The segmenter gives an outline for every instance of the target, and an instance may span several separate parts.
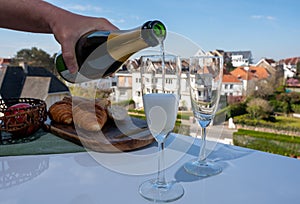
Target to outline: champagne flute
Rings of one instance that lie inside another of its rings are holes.
[[[219,103],[222,80],[223,72],[223,58],[219,56],[200,56],[196,57],[190,57],[189,75],[188,80],[189,81],[190,95],[193,113],[201,128],[202,136],[200,151],[199,153],[199,157],[188,162],[184,166],[185,170],[189,173],[198,176],[205,177],[217,174],[222,172],[222,168],[216,163],[207,159],[206,150],[206,132],[207,128],[213,120]]]
[[[152,135],[158,143],[158,148],[159,154],[157,178],[146,181],[140,185],[139,192],[143,197],[151,201],[158,202],[170,202],[178,199],[183,196],[184,192],[183,188],[179,183],[169,182],[166,181],[164,168],[164,144],[166,139],[173,129],[176,121],[180,94],[180,77],[181,69],[179,57],[171,55],[166,55],[150,55],[141,57],[141,87],[144,109],[147,121],[148,127]]]

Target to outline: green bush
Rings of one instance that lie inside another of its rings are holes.
[[[259,118],[259,119],[268,118],[271,114],[273,110],[273,108],[269,103],[267,100],[260,98],[253,98],[247,103],[247,107],[246,109],[252,119]]]
[[[250,119],[248,115],[247,114],[239,116],[235,117],[234,118],[234,122],[237,124],[251,126],[266,128],[274,129],[277,130],[296,131],[300,131],[300,126],[295,125],[293,124],[297,124],[300,122],[289,120],[289,118],[275,117],[277,118],[269,118],[264,120],[262,119]]]
[[[291,136],[279,134],[269,133],[249,130],[239,129],[238,131],[233,134],[233,142],[235,145],[249,148],[281,155],[288,156],[292,155],[295,156],[300,156],[300,137],[295,136]]]
[[[133,99],[128,99],[130,100],[126,100],[118,102],[112,103],[115,105],[123,106],[134,105],[135,103]]]
[[[300,113],[300,104],[292,104],[292,108],[293,112],[298,113]]]
[[[229,118],[232,117],[233,117],[245,114],[247,113],[246,108],[247,107],[245,103],[240,103],[236,104],[233,104],[229,106],[228,107],[228,112],[227,110],[228,114],[227,112]]]

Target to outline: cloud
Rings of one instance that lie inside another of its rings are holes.
[[[124,23],[127,21],[124,19],[109,19],[112,23],[116,24],[117,23]]]
[[[267,20],[272,21],[277,19],[273,16],[269,16],[259,15],[252,15],[251,18],[257,20]]]
[[[264,17],[260,15],[252,15],[251,18],[254,19],[262,19]]]
[[[272,16],[266,16],[265,18],[268,20],[275,20],[276,18]]]
[[[90,5],[86,5],[74,4],[76,5],[68,6],[67,5],[67,9],[72,10],[83,12],[91,11],[98,12],[103,12],[103,9],[100,7]]]

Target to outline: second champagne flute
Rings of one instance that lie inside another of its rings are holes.
[[[190,95],[192,106],[193,113],[201,128],[202,132],[202,141],[200,150],[198,158],[190,161],[185,164],[184,167],[188,173],[198,176],[205,177],[213,175],[220,173],[222,169],[219,165],[212,161],[207,160],[206,149],[206,130],[207,128],[213,120],[218,107],[220,96],[222,82],[223,72],[223,58],[218,56],[201,56],[197,57],[190,57],[189,75],[188,80],[189,81]]]
[[[176,200],[183,196],[184,192],[183,188],[179,183],[167,182],[165,178],[164,165],[164,144],[167,137],[173,130],[177,116],[180,93],[180,74],[181,70],[179,57],[171,55],[153,55],[149,56],[141,56],[141,86],[144,109],[146,116],[148,127],[152,135],[158,143],[159,152],[158,169],[157,178],[146,181],[140,185],[139,192],[146,199],[157,202],[168,202]]]

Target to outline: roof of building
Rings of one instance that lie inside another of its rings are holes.
[[[279,62],[280,64],[293,65],[297,65],[298,62],[300,62],[300,57],[291,57],[293,58],[288,58],[280,60]]]
[[[275,64],[277,62],[273,59],[265,58],[260,59],[258,62],[257,62],[255,66],[260,66],[261,64],[265,64],[269,66],[271,66]]]
[[[292,57],[290,58],[285,59],[282,61],[286,64],[295,65],[297,65],[298,62],[300,62],[300,57]]]
[[[0,58],[0,65],[5,64],[10,64],[11,60],[10,58]]]
[[[32,67],[28,66],[27,69],[27,73],[25,72],[23,68],[18,66],[14,67],[15,66],[10,66],[6,68],[6,72],[1,86],[0,93],[2,97],[3,98],[20,97],[26,80],[26,77],[42,77],[51,78],[50,84],[44,84],[48,86],[49,86],[48,93],[69,92],[69,88],[61,81],[54,75],[46,69],[45,68],[37,67]],[[42,85],[40,82],[38,86]],[[47,81],[46,79],[45,82]]]
[[[44,100],[46,100],[48,96],[49,86],[51,81],[51,77],[30,76],[29,76],[27,76],[21,93],[21,98],[36,98]]]
[[[277,62],[273,59],[271,59],[265,58],[265,61],[271,65],[272,64]]]
[[[245,68],[247,67],[238,67],[229,73],[236,77],[240,79],[246,80],[259,79],[264,79],[268,77],[270,75],[266,68],[262,67],[252,66],[250,66],[248,72]]]
[[[239,79],[231,74],[224,74],[223,77],[222,82],[225,83],[242,83]]]

